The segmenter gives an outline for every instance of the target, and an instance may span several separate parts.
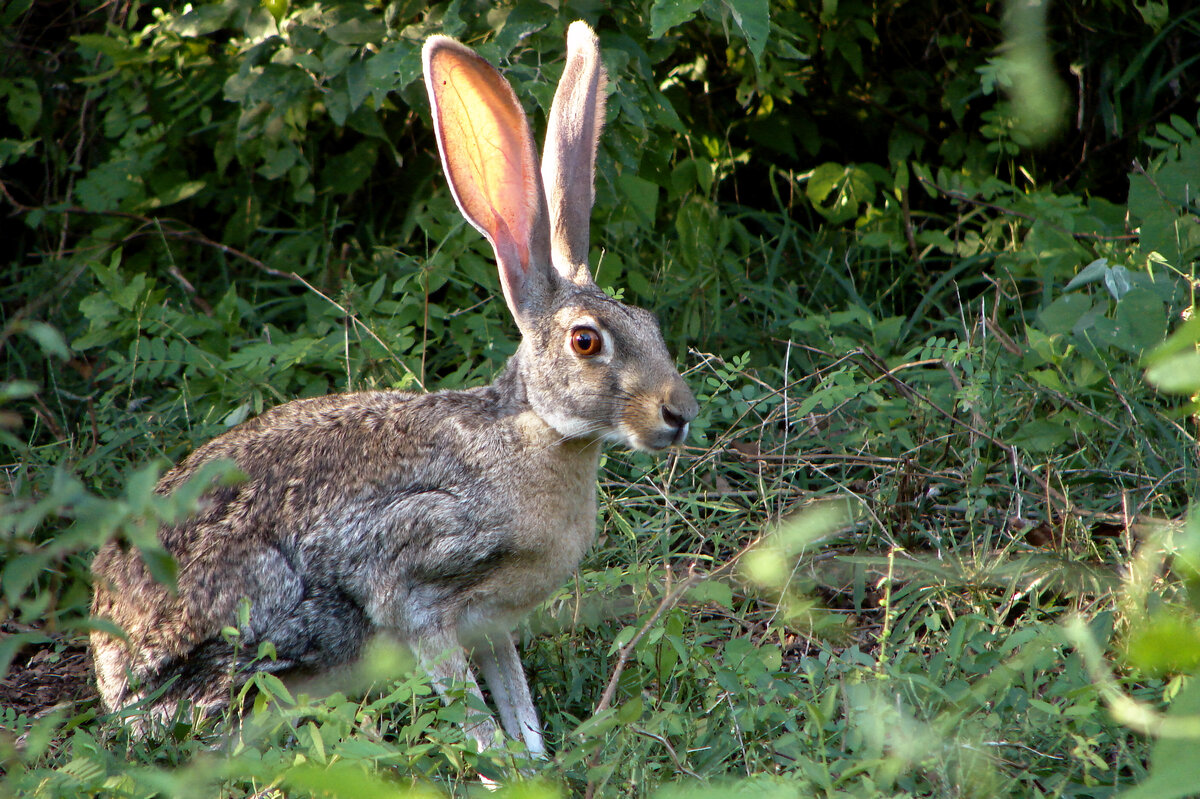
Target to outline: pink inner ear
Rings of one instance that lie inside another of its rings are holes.
[[[527,196],[524,191],[515,186],[512,178],[514,174],[510,171],[497,176],[486,199],[490,230],[477,225],[491,242],[495,254],[505,300],[511,312],[519,322],[522,317],[520,308],[524,301],[528,275],[530,270],[530,214],[520,209]],[[509,224],[510,220],[515,223],[516,231]]]
[[[487,199],[489,203],[492,221],[490,238],[494,247],[498,252],[502,247],[516,254],[520,268],[524,272],[528,272],[530,257],[529,250],[532,210],[527,207],[529,198],[536,190],[528,185],[529,176],[509,165],[503,170],[488,170],[484,180],[490,182]],[[496,154],[497,161],[510,161],[509,155]]]
[[[524,296],[527,276],[529,272],[529,254],[528,247],[522,247],[511,237],[506,229],[494,237],[490,237],[497,261],[499,275],[506,303],[519,324],[522,318],[520,311],[521,300]]]
[[[490,239],[498,254],[502,249],[514,256],[505,267],[528,270],[530,263],[530,236],[539,210],[541,177],[524,113],[508,83],[494,68],[465,48],[447,46],[433,52],[429,62],[435,77],[429,84],[435,108],[439,138],[447,176],[463,214]]]

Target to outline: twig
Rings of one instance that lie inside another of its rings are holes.
[[[426,390],[423,380],[408,367],[375,332],[343,306],[316,288],[304,278],[295,272],[278,270],[249,254],[209,238],[180,220],[168,217],[154,218],[134,213],[118,211],[97,211],[76,207],[66,207],[55,210],[64,214],[91,215],[124,218],[140,222],[146,229],[133,231],[125,240],[146,236],[155,235],[187,241],[218,250],[224,254],[243,260],[266,274],[297,282],[320,297],[343,313],[370,337],[375,340],[402,369],[413,378],[422,391]],[[0,181],[0,191],[18,210],[32,210],[14,201],[4,184]],[[164,222],[173,223],[189,229],[181,230],[161,228]],[[0,343],[11,334],[12,321],[0,335]],[[192,287],[181,275],[171,272],[182,283],[185,291]],[[72,281],[86,267],[81,265],[71,276]],[[193,297],[203,309],[204,301],[195,295],[192,288]]]
[[[606,711],[610,705],[617,689],[619,680],[635,648],[663,614],[674,606],[685,593],[707,576],[696,572],[694,561],[688,568],[688,577],[673,589],[667,591],[654,611],[632,638],[620,649],[609,680],[593,713],[594,717]],[[669,569],[666,573],[670,575]]]
[[[1040,222],[1048,227],[1075,239],[1099,241],[1129,241],[1138,239],[1137,234],[1126,234],[1111,236],[1093,233],[1071,231],[1064,227],[1048,222],[1041,218],[996,204],[974,198],[962,192],[944,188],[925,177],[917,176],[920,182],[944,196],[1031,222]]]
[[[608,709],[615,695],[619,681],[636,647],[663,614],[675,606],[686,593],[697,584],[730,571],[742,557],[761,543],[768,533],[764,530],[719,567],[709,572],[700,573],[695,570],[699,558],[693,558],[686,578],[674,588],[669,588],[654,611],[632,638],[619,651],[608,682],[592,714],[593,719]],[[598,747],[587,762],[589,770],[598,764],[602,749]],[[593,799],[596,788],[595,780],[590,780],[584,793],[585,799]],[[666,572],[668,581],[671,573],[669,569]]]
[[[959,418],[939,405],[930,398],[894,375],[893,371],[875,354],[864,347],[859,350],[871,366],[909,398],[917,399],[953,423],[986,440],[1005,451],[1019,466],[1021,472],[1039,485],[1046,494],[1047,500],[1054,499],[1067,511],[1070,507],[1069,499],[1051,486],[1048,481],[1028,467],[1020,459],[1016,447],[1003,441],[974,425]]]
[[[915,263],[919,264],[921,261],[921,254],[915,239],[914,228],[912,217],[910,201],[910,192],[906,189],[901,194],[901,210],[903,222],[903,228],[911,259]]]
[[[684,765],[671,745],[664,737],[638,727],[632,727],[633,731],[636,733],[652,739],[663,745],[677,769],[688,776],[698,780],[702,778],[697,773],[691,770]]]
[[[689,566],[688,577],[674,589],[666,592],[655,610],[643,625],[627,643],[620,649],[607,685],[592,715],[593,719],[608,709],[616,692],[619,680],[636,646],[664,613],[675,605],[686,591],[702,579],[695,570],[695,561]],[[589,771],[597,766],[601,755],[602,747],[598,746],[587,762]],[[594,780],[589,780],[584,795],[585,799],[593,799],[596,785]],[[671,573],[668,569],[667,573],[668,579]]]
[[[177,265],[172,264],[167,271],[176,280],[197,306],[207,316],[212,316],[213,312],[211,305],[205,299],[199,295],[194,286],[183,274]]]

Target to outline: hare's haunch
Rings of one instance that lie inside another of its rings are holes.
[[[368,638],[380,633],[411,645],[440,688],[460,680],[478,695],[468,656],[487,681],[505,731],[539,755],[544,749],[537,715],[510,632],[513,623],[567,579],[595,537],[597,463],[602,440],[653,452],[683,441],[698,405],[674,366],[652,314],[613,300],[594,284],[586,262],[596,143],[602,125],[606,83],[597,39],[584,22],[569,28],[567,62],[551,110],[544,158],[539,163],[527,121],[509,83],[483,59],[450,38],[434,36],[424,46],[425,77],[441,159],[459,209],[494,247],[504,297],[523,337],[516,353],[490,386],[422,395],[394,392],[364,392],[295,401],[273,409],[202,446],[162,478],[157,491],[166,495],[211,461],[230,458],[247,477],[241,483],[212,490],[197,515],[158,534],[178,564],[178,592],[172,593],[152,578],[135,548],[112,541],[96,556],[93,613],[121,626],[125,639],[97,631],[92,637],[98,685],[106,707],[121,709],[164,687],[150,715],[167,719],[182,701],[207,709],[221,708],[250,670],[319,674],[356,659]],[[240,599],[250,600],[249,622],[240,629],[240,664],[220,631],[236,623]],[[487,720],[467,729],[482,747],[494,744],[497,729]],[[277,659],[250,662],[263,640],[274,643]]]

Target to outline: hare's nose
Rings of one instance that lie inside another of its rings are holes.
[[[663,419],[667,424],[677,428],[681,428],[695,418],[699,410],[698,405],[691,391],[680,379],[677,384],[671,387],[661,406],[661,414]]]
[[[681,428],[687,424],[689,420],[666,405],[663,405],[661,409],[661,415],[664,422],[670,426],[677,429]]]
[[[680,380],[680,385],[672,387],[665,400],[660,407],[660,413],[664,422],[675,431],[674,436],[676,443],[686,437],[689,423],[696,417],[699,409],[696,401],[690,390]]]

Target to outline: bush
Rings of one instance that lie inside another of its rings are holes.
[[[598,29],[612,85],[598,171],[593,262],[599,284],[656,311],[704,407],[687,452],[664,460],[611,451],[604,462],[602,538],[575,578],[522,628],[528,669],[556,754],[547,764],[468,752],[454,723],[468,708],[435,702],[424,679],[393,663],[373,693],[315,701],[265,681],[235,737],[181,718],[160,742],[134,742],[86,696],[39,717],[54,702],[9,703],[0,722],[5,791],[45,795],[465,793],[477,770],[508,781],[511,794],[727,792],[872,796],[1110,795],[1133,787],[1182,797],[1195,780],[1178,738],[1149,742],[1158,725],[1195,720],[1194,530],[1182,522],[1197,484],[1196,391],[1195,268],[1200,242],[1195,203],[1200,12],[1117,1],[999,17],[993,4],[769,3],[762,0],[596,4],[366,2],[13,3],[0,7],[0,171],[7,213],[0,299],[0,444],[5,450],[0,573],[6,689],[82,659],[92,551],[112,535],[128,536],[164,576],[172,567],[152,535],[159,520],[187,511],[197,496],[155,497],[160,470],[226,428],[288,399],[360,388],[428,389],[485,383],[516,347],[486,243],[461,221],[440,173],[420,76],[419,45],[432,32],[454,35],[503,68],[539,132],[561,69],[566,24],[584,16]],[[837,514],[796,514],[834,496]]]

